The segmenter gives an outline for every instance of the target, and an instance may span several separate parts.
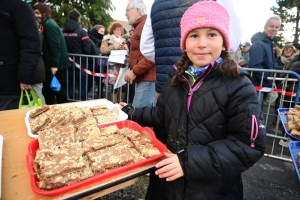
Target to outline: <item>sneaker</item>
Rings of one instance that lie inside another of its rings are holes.
[[[286,141],[283,141],[282,138],[279,142],[279,146],[280,145],[284,147],[288,147],[288,143],[290,142]]]

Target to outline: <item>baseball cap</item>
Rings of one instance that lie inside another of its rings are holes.
[[[248,42],[245,42],[240,46],[245,47],[251,46],[252,45]]]

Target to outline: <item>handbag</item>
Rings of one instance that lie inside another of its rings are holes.
[[[50,84],[50,88],[53,92],[58,93],[60,91],[61,87],[61,85],[55,75],[54,74],[52,80]]]
[[[21,91],[21,94],[19,102],[19,109],[24,108],[28,108],[39,107],[43,105],[42,103],[42,99],[41,98],[37,98],[37,97],[33,89],[31,87],[30,91],[30,95],[27,90]],[[23,97],[26,96],[26,102],[24,102]],[[24,94],[25,92],[25,96]]]

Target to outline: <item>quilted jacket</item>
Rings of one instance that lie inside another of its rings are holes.
[[[152,173],[146,199],[154,199],[175,200],[187,199],[191,200],[200,199],[243,199],[241,173],[245,171],[254,164],[263,156],[265,148],[265,131],[263,123],[263,119],[255,90],[253,85],[248,77],[248,73],[240,68],[240,78],[235,78],[227,75],[220,71],[218,66],[213,67],[209,66],[212,70],[208,75],[204,73],[205,78],[200,86],[194,93],[191,100],[189,112],[187,112],[187,99],[189,91],[189,86],[183,84],[178,87],[172,87],[170,84],[171,78],[177,73],[174,69],[170,71],[167,83],[163,89],[161,94],[158,98],[158,103],[157,107],[136,108],[129,110],[128,115],[131,119],[143,126],[155,127],[156,135],[167,147],[173,153],[183,150],[185,151],[178,156],[185,176],[171,182],[167,182],[163,179],[160,179]],[[252,120],[258,129],[256,140],[251,140]],[[250,147],[252,141],[254,146]]]
[[[139,19],[133,24],[134,30],[130,40],[130,50],[129,61],[129,65],[132,70],[137,77],[136,76],[135,82],[138,83],[143,81],[147,81],[152,82],[156,81],[156,68],[155,63],[145,58],[142,54],[140,50],[140,41],[142,32],[146,19],[147,16],[144,16]]]
[[[155,53],[156,75],[156,79],[155,88],[156,92],[160,93],[168,77],[168,73],[174,64],[175,64],[180,60],[182,53],[180,46],[180,21],[182,16],[186,9],[190,7],[186,0],[167,0],[163,1],[154,1],[152,6],[151,15],[152,27],[155,40]]]

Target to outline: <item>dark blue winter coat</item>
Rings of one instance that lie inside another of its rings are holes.
[[[180,48],[180,24],[181,18],[183,14],[189,6],[185,0],[171,0],[159,1],[155,0],[152,6],[151,15],[152,28],[155,40],[155,52],[156,74],[156,82],[155,86],[156,92],[160,93],[166,81],[168,73],[173,65],[177,63],[181,57],[182,51]]]
[[[264,70],[275,69],[275,56],[273,50],[273,46],[274,40],[270,39],[264,32],[259,32],[255,34],[254,34],[251,39],[252,45],[249,51],[250,55],[249,68],[255,68]],[[260,86],[261,82],[262,74],[261,72],[255,72],[257,73],[253,73],[253,79],[252,81],[255,86]],[[272,80],[267,80],[267,77],[273,77],[273,73],[266,73],[265,71],[264,75],[263,82],[262,86],[267,87],[271,87],[272,85]]]
[[[63,31],[64,36],[66,43],[68,51],[68,53],[78,54],[93,55],[95,54],[92,51],[92,45],[88,35],[86,31],[82,29],[76,21],[71,19],[68,19],[65,24]],[[79,64],[81,60],[81,66],[85,68],[86,66],[86,59],[85,57],[79,58],[80,57],[75,57],[75,61]]]

